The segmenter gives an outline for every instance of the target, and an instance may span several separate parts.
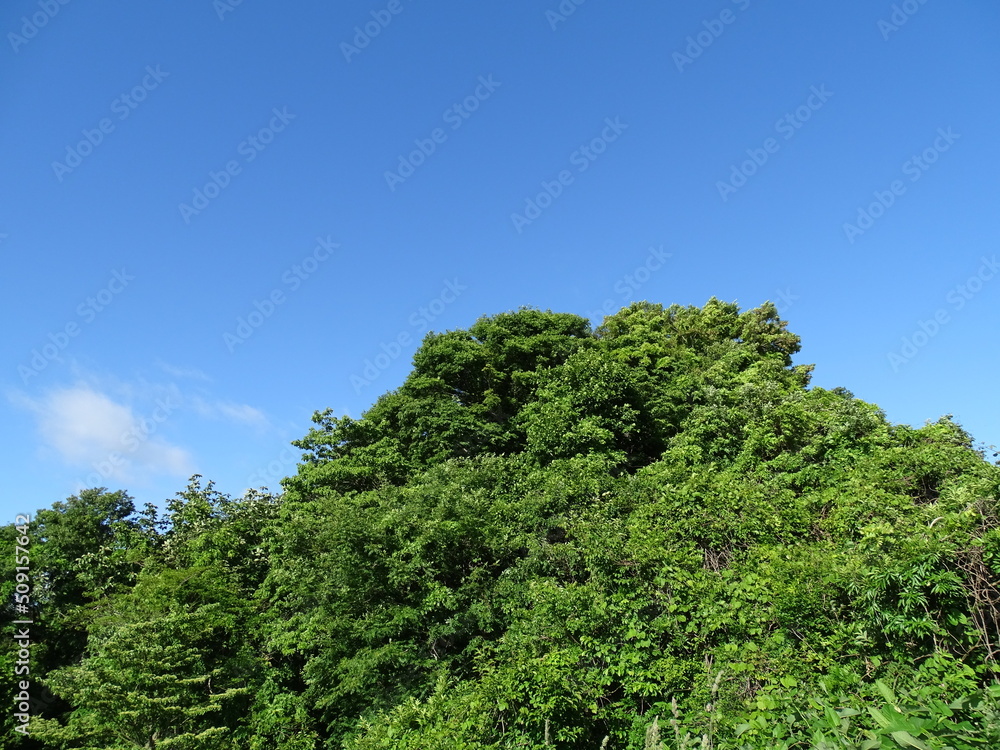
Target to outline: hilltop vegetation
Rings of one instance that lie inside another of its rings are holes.
[[[52,694],[31,688],[39,700],[23,747],[296,750],[470,748],[987,748],[1000,746],[1000,694],[995,663],[1000,650],[1000,471],[949,417],[918,429],[890,424],[880,410],[842,389],[809,388],[811,366],[792,365],[800,343],[769,303],[747,312],[712,298],[702,309],[634,303],[594,330],[579,316],[526,309],[481,319],[468,329],[427,335],[403,386],[382,396],[359,420],[317,412],[313,429],[298,442],[302,462],[279,496],[255,492],[233,500],[196,478],[160,513],[136,510],[125,491],[89,490],[38,513],[31,525],[36,640],[32,671]],[[15,528],[7,526],[0,541],[6,618],[12,621]],[[16,645],[4,641],[0,679],[12,696]],[[7,711],[5,737],[18,724]]]

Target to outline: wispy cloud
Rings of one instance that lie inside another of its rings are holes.
[[[256,407],[215,397],[205,385],[212,380],[199,370],[177,367],[159,361],[156,367],[174,379],[166,382],[139,375],[125,381],[107,373],[95,373],[73,362],[71,370],[75,380],[74,384],[44,391],[39,395],[13,391],[6,393],[10,402],[34,415],[40,450],[68,467],[83,472],[76,484],[84,486],[143,483],[158,476],[187,478],[197,470],[195,456],[175,438],[182,430],[191,429],[191,415],[197,420],[229,423],[241,430],[269,431],[274,429],[266,415]]]
[[[157,367],[166,374],[175,379],[182,379],[197,380],[205,382],[211,382],[211,378],[202,371],[196,368],[190,368],[175,366],[158,359],[156,363]]]
[[[190,399],[192,406],[199,415],[213,419],[223,419],[246,425],[262,428],[269,426],[269,421],[262,411],[248,405],[216,400],[212,402],[196,396]]]
[[[168,441],[156,432],[179,405],[161,397],[149,414],[138,414],[132,408],[85,384],[53,389],[37,399],[18,393],[10,398],[15,403],[30,410],[35,416],[40,438],[44,446],[54,451],[61,460],[74,468],[97,469],[102,476],[110,480],[126,482],[141,476],[160,475],[184,477],[193,472],[194,460],[187,450]]]

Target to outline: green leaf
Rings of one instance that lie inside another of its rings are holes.
[[[911,747],[918,748],[918,750],[931,750],[929,746],[912,736],[913,735],[906,731],[901,730],[892,732],[891,735],[896,742],[902,747]]]
[[[879,710],[868,705],[867,709],[870,714],[881,727],[888,728],[892,722]]]
[[[876,680],[875,685],[878,690],[887,701],[890,704],[894,706],[898,703],[896,696],[889,686],[881,680]]]

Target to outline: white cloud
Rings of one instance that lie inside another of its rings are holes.
[[[200,397],[195,396],[190,399],[191,404],[198,414],[205,417],[215,419],[224,419],[241,424],[262,428],[269,426],[269,421],[263,412],[248,405],[216,400],[210,402]]]
[[[206,389],[207,376],[197,370],[177,368],[159,361],[158,368],[177,379],[187,378],[189,387],[183,389],[175,382],[152,381],[140,374],[124,381],[109,373],[96,373],[73,365],[74,384],[45,391],[36,396],[19,391],[7,391],[8,400],[33,415],[39,437],[38,448],[47,459],[58,461],[80,474],[76,477],[77,491],[85,487],[121,485],[149,485],[156,477],[186,478],[197,472],[195,459],[188,449],[168,439],[167,434],[184,434],[182,430],[199,429],[208,420],[225,422],[243,433],[249,428],[265,433],[274,429],[266,415],[256,407],[217,398]]]
[[[266,425],[268,421],[262,411],[248,405],[239,405],[226,402],[218,402],[216,406],[222,415],[227,418],[242,423],[261,426]]]
[[[193,459],[187,450],[171,444],[158,433],[179,405],[168,398],[159,398],[148,413],[136,414],[131,407],[117,402],[87,384],[52,390],[37,400],[20,394],[11,399],[34,413],[41,438],[45,446],[53,449],[62,460],[75,468],[86,469],[91,476],[96,472],[105,480],[127,482],[152,475],[189,476],[193,471]]]
[[[157,361],[157,366],[165,373],[173,378],[182,379],[191,379],[210,382],[211,378],[203,372],[196,368],[190,368],[178,367],[162,361]]]

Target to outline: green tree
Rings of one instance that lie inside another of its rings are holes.
[[[75,708],[64,725],[55,720],[40,720],[33,731],[42,741],[74,747],[193,749],[238,747],[238,735],[233,729],[247,710],[255,674],[261,666],[246,646],[245,631],[248,626],[247,602],[233,589],[220,570],[207,569],[167,570],[144,573],[132,591],[101,601],[90,613],[86,654],[79,664],[52,671],[45,681]]]
[[[843,389],[809,388],[811,366],[793,363],[800,344],[770,302],[747,311],[713,298],[700,308],[636,303],[605,319],[594,332],[581,317],[526,309],[478,319],[472,327],[426,336],[406,381],[355,420],[320,411],[302,441],[303,459],[279,498],[252,492],[233,500],[196,476],[163,515],[135,515],[126,496],[93,491],[42,515],[44,616],[69,628],[65,646],[46,652],[45,678],[63,702],[40,721],[34,742],[57,748],[228,747],[267,750],[482,748],[714,748],[718,750],[909,747],[963,750],[1000,744],[1000,688],[996,687],[1000,604],[1000,471],[949,416],[920,428],[889,424],[883,411]],[[0,536],[8,550],[15,536],[9,527]]]

